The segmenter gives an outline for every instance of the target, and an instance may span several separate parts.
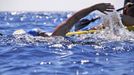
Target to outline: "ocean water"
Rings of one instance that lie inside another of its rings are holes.
[[[61,37],[62,36],[56,37],[34,37],[26,35],[23,35],[18,37],[14,37],[12,34],[15,30],[19,29],[23,29],[27,31],[34,28],[40,28],[45,31],[48,32],[53,32],[56,26],[66,19],[73,14],[71,13],[73,12],[0,12],[0,33],[4,34],[0,38],[0,75],[133,75],[134,73],[134,38],[132,37],[128,37],[124,39],[114,39],[105,39],[91,34],[79,36]],[[111,38],[113,36],[107,35]]]

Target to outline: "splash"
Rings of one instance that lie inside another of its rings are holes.
[[[108,39],[111,40],[109,39],[120,40],[134,40],[134,33],[133,35],[134,32],[131,31],[131,32],[126,29],[126,28],[122,23],[120,15],[119,16],[118,12],[114,11],[115,12],[109,12],[108,15],[102,16],[103,20],[102,25],[105,26],[105,29],[102,30],[98,33],[94,35],[96,35],[102,38]]]

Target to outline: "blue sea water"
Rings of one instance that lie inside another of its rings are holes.
[[[97,38],[89,37],[85,38],[72,36],[73,37],[44,37],[46,38],[41,37],[37,37],[25,36],[25,35],[19,38],[12,36],[12,34],[15,30],[19,29],[23,29],[27,31],[34,28],[40,28],[45,31],[48,32],[53,32],[53,31],[58,24],[65,20],[71,15],[72,15],[72,12],[0,12],[0,32],[5,35],[0,37],[0,75],[133,75],[134,73],[134,41],[132,40],[108,40],[100,38],[96,39]]]

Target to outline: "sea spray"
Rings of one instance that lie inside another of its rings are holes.
[[[107,39],[111,39],[122,40],[134,40],[134,33],[133,35],[134,32],[132,32],[128,31],[124,25],[122,23],[121,19],[120,14],[117,13],[119,12],[113,11],[115,12],[110,12],[106,15],[103,15],[102,18],[103,20],[102,25],[105,26],[105,29],[101,30],[100,32],[95,34],[96,36]]]

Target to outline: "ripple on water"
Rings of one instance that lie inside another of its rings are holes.
[[[126,32],[124,36],[122,32],[121,36],[117,36],[110,34],[103,35],[103,31],[99,34],[92,34],[76,36],[68,37],[49,37],[45,38],[41,37],[35,37],[27,35],[23,35],[18,37],[12,36],[1,36],[0,42],[0,74],[5,75],[58,75],[133,75],[134,73],[134,59],[133,61],[134,46],[133,33]],[[52,31],[51,29],[49,30],[48,28],[52,28],[56,26],[53,24],[58,24],[72,14],[63,14],[57,13],[59,14],[44,13],[40,14],[36,13],[26,13],[22,12],[24,13],[4,13],[2,14],[6,16],[0,16],[1,21],[0,25],[3,27],[1,31],[8,34],[13,32],[10,31],[13,31],[19,28],[26,28],[26,30],[33,27],[40,27],[40,26],[48,31]],[[45,19],[47,22],[43,23]],[[48,24],[49,25],[44,25],[44,24]],[[10,17],[12,18],[7,18]],[[13,23],[16,22],[18,23]],[[9,26],[10,28],[7,27]],[[25,27],[27,26],[28,28]]]

